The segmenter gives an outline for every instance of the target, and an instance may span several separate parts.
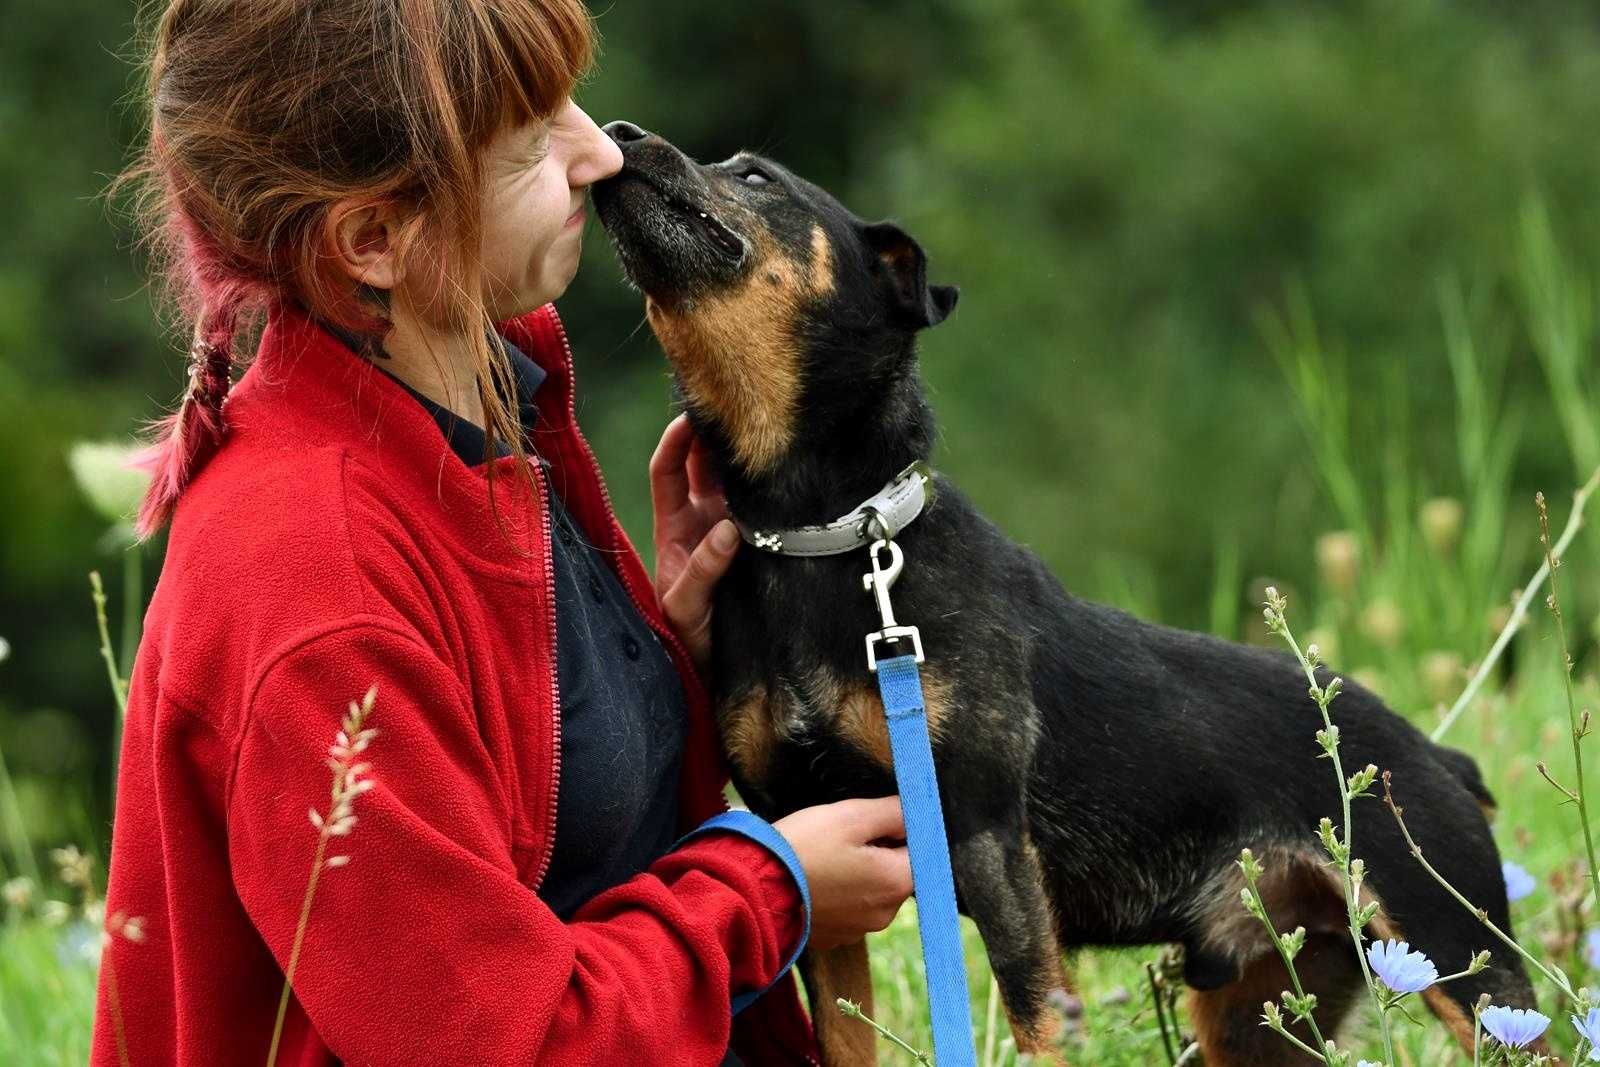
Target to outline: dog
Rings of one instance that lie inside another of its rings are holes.
[[[893,537],[906,561],[892,592],[894,614],[920,628],[926,705],[959,905],[980,931],[1019,1051],[1052,1054],[1060,1041],[1050,993],[1067,985],[1062,953],[1081,946],[1181,943],[1191,1021],[1210,1067],[1312,1063],[1261,1024],[1262,1005],[1290,985],[1265,929],[1241,907],[1240,850],[1249,847],[1265,866],[1259,890],[1278,929],[1307,931],[1295,965],[1327,1036],[1365,993],[1361,963],[1352,945],[1340,876],[1315,840],[1318,821],[1342,811],[1334,774],[1314,739],[1321,722],[1301,668],[1289,655],[1153,624],[1068,594],[1034,554],[1005,537],[946,477],[932,476],[933,499]],[[937,428],[918,373],[916,337],[955,310],[957,289],[929,283],[925,250],[897,224],[859,219],[830,194],[763,156],[743,152],[717,164],[698,164],[665,139],[626,122],[609,124],[624,166],[591,190],[598,214],[668,359],[695,432],[706,445],[747,541],[718,585],[713,608],[713,699],[736,789],[755,813],[773,820],[804,806],[896,791],[885,720],[862,640],[882,622],[863,585],[868,553],[785,555],[779,534],[842,517],[933,451]],[[1503,930],[1510,926],[1501,862],[1486,819],[1494,803],[1470,757],[1436,745],[1367,690],[1350,684],[1331,706],[1347,771],[1373,764],[1390,771],[1412,833],[1441,872]],[[1367,866],[1362,900],[1380,905],[1364,934],[1407,939],[1446,972],[1464,969],[1490,935],[1423,871],[1379,801],[1358,800],[1353,818],[1354,852]],[[872,1004],[866,947],[861,944],[801,956],[817,1035],[828,1065],[876,1063],[872,1031],[834,1011],[837,995]],[[1498,951],[1485,971],[1427,990],[1424,1000],[1470,1053],[1475,999],[1531,1008],[1535,998],[1519,959]]]

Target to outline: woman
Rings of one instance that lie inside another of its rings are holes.
[[[670,423],[650,464],[657,570],[653,583],[616,520],[574,414],[570,352],[552,306],[577,270],[586,186],[619,169],[617,148],[569,98],[590,57],[591,25],[578,0],[296,0],[242,5],[172,0],[151,40],[149,148],[124,178],[145,185],[145,220],[194,347],[190,388],[145,457],[155,476],[139,522],[146,537],[171,520],[170,542],[133,675],[121,764],[94,1063],[284,1063],[791,1063],[814,1054],[788,966],[802,945],[844,944],[886,924],[911,888],[903,832],[895,798],[807,809],[772,825],[722,804],[724,774],[706,698],[711,591],[738,542],[684,419]],[[235,337],[265,314],[255,359],[234,386]],[[342,714],[371,690],[371,735],[336,736]]]

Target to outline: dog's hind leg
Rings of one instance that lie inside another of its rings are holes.
[[[1495,1004],[1521,1008],[1536,1007],[1535,993],[1519,958],[1500,944],[1475,916],[1446,893],[1411,854],[1389,812],[1370,809],[1365,821],[1357,819],[1357,844],[1369,871],[1367,887],[1384,905],[1368,931],[1374,938],[1408,941],[1412,950],[1426,954],[1443,974],[1463,970],[1478,951],[1489,948],[1493,953],[1487,969],[1425,990],[1421,997],[1469,1055],[1473,1048],[1473,1005],[1482,994],[1489,994]],[[1431,865],[1494,924],[1514,937],[1500,859],[1474,790],[1460,787],[1454,777],[1419,762],[1393,771],[1392,789],[1412,836]]]
[[[1021,812],[973,828],[974,811],[969,799],[949,815],[952,864],[961,904],[974,921],[983,939],[1019,1053],[1053,1054],[1060,1019],[1055,1016],[1048,999],[1049,992],[1067,985],[1059,945],[1047,900],[1043,868],[1022,824]]]
[[[1264,926],[1240,904],[1239,893],[1245,883],[1235,865],[1222,868],[1199,897],[1201,907],[1186,962],[1186,978],[1195,985],[1190,997],[1190,1013],[1207,1067],[1274,1067],[1321,1062],[1305,1056],[1281,1035],[1261,1026],[1262,1005],[1295,988]],[[1349,929],[1340,877],[1320,858],[1303,847],[1258,843],[1254,850],[1263,868],[1256,887],[1276,931],[1306,930],[1306,943],[1293,962],[1303,991],[1318,998],[1314,1018],[1324,1039],[1331,1039],[1350,1008],[1366,990]],[[1292,1024],[1289,1031],[1312,1048],[1318,1044],[1308,1025]]]
[[[1278,1001],[1282,991],[1292,988],[1288,973],[1274,951],[1244,966],[1239,980],[1216,990],[1190,992],[1190,1017],[1207,1067],[1296,1067],[1323,1062],[1296,1049],[1287,1039],[1261,1025],[1262,1003]],[[1348,933],[1309,934],[1305,945],[1295,959],[1296,972],[1306,993],[1316,995],[1318,1005],[1313,1015],[1324,1038],[1332,1039],[1346,1013],[1365,991],[1362,975]],[[1289,1031],[1310,1046],[1317,1046],[1308,1026],[1293,1023]]]
[[[812,1020],[825,1067],[860,1067],[877,1063],[875,1033],[866,1023],[843,1016],[837,1006],[837,998],[854,1001],[871,1018],[874,1009],[867,947],[864,940],[823,951],[807,949],[801,956],[799,964],[811,1007]]]

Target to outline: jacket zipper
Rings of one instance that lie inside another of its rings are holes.
[[[576,419],[574,357],[564,325],[552,307],[551,318],[562,346],[568,380],[568,421],[600,489],[607,519],[606,535],[613,559],[619,551],[614,530],[617,522],[610,495],[597,459],[578,427]],[[545,853],[534,887],[536,891],[550,863],[555,825],[556,784],[560,765],[560,717],[554,669],[552,675],[552,707],[556,708],[554,767],[551,789],[549,828],[546,835]],[[630,599],[647,623],[679,656],[679,662],[692,664],[686,648],[665,621],[658,627],[620,570],[613,565]],[[545,565],[549,604],[554,605],[553,567],[549,555],[549,509],[546,505],[543,516],[546,557]],[[704,690],[706,714],[710,715],[710,693],[697,677],[693,682]],[[806,1051],[802,1056],[811,1067],[821,1067],[820,1062]],[[718,800],[723,811],[729,810],[725,792],[718,790]],[[554,648],[554,618],[552,609],[550,648]],[[548,485],[541,467],[541,483],[548,493]]]
[[[561,764],[561,716],[556,649],[557,636],[555,615],[556,595],[551,544],[551,528],[548,475],[540,458],[536,455],[528,461],[533,464],[537,483],[541,493],[541,535],[544,554],[544,573],[547,609],[545,614],[550,664],[549,690],[552,713],[552,751],[546,824],[540,864],[530,888],[536,893],[551,864],[556,824],[559,779]]]
[[[569,384],[568,395],[568,418],[602,495],[608,527],[606,531],[611,558],[615,558],[620,551],[615,535],[616,520],[610,495],[597,459],[577,425],[575,405],[575,381],[573,375],[573,355],[567,335],[559,316],[551,315],[563,348]],[[641,616],[658,636],[677,652],[682,662],[693,665],[686,648],[667,624],[656,625],[651,614],[639,600],[631,584],[617,567],[613,566],[621,583]],[[705,688],[697,677],[693,682]]]

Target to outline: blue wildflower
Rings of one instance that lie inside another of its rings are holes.
[[[1367,948],[1367,958],[1373,970],[1388,988],[1398,994],[1418,993],[1433,985],[1439,976],[1436,966],[1422,953],[1410,951],[1408,942],[1390,940],[1382,942],[1375,941]]]
[[[1507,1047],[1518,1049],[1525,1048],[1544,1033],[1551,1021],[1548,1017],[1533,1009],[1514,1009],[1503,1006],[1491,1006],[1482,1012],[1480,1016],[1483,1026],[1494,1038]]]
[[[1592,929],[1586,934],[1584,953],[1584,957],[1590,968],[1600,970],[1600,929]]]
[[[1529,872],[1514,862],[1506,861],[1501,865],[1509,902],[1515,902],[1525,898],[1533,893],[1537,887],[1537,881]]]
[[[1571,1016],[1571,1020],[1574,1027],[1591,1048],[1586,1058],[1592,1062],[1600,1061],[1600,1008],[1590,1008],[1585,1019],[1581,1019],[1575,1015]]]

